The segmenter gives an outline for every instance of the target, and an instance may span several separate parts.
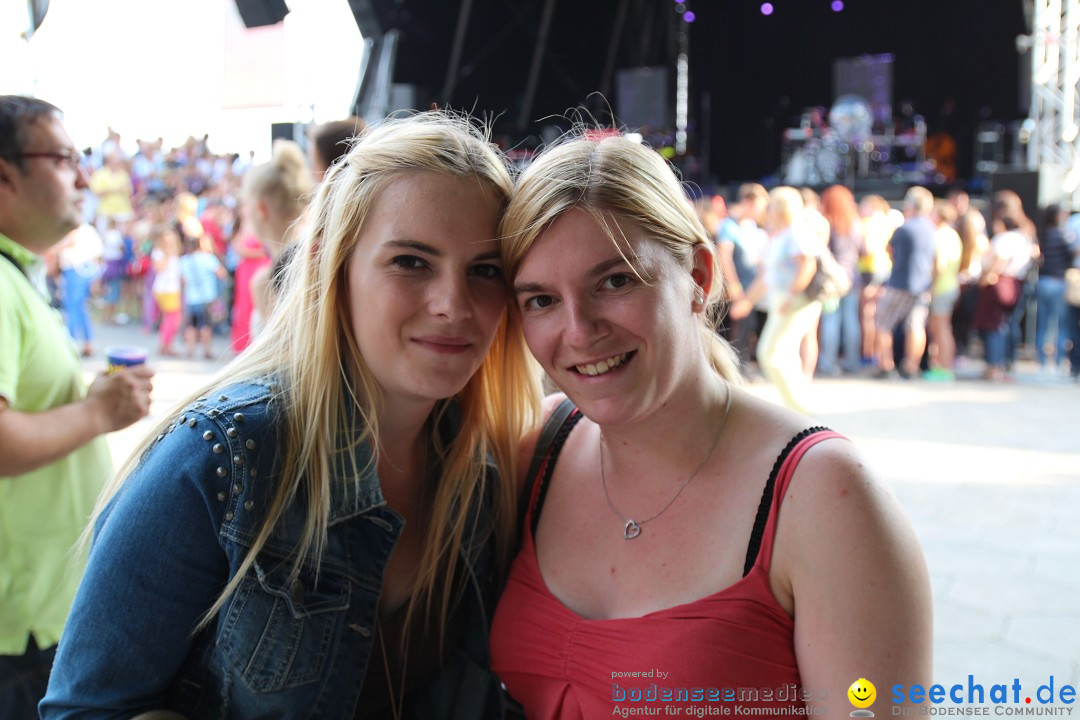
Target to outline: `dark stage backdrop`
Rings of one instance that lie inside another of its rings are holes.
[[[691,149],[708,148],[711,175],[721,182],[765,176],[778,168],[781,130],[796,124],[803,107],[832,104],[833,60],[865,54],[893,54],[893,108],[908,98],[932,131],[945,129],[956,138],[960,176],[970,176],[976,123],[981,119],[1009,121],[1028,114],[1020,105],[1021,60],[1014,39],[1025,31],[1021,0],[846,0],[843,12],[832,12],[830,0],[772,0],[775,10],[771,17],[760,14],[760,0],[685,0],[697,19],[689,25]],[[580,104],[602,116],[604,104],[590,94],[603,90],[613,106],[616,94],[615,73],[606,86],[604,77],[619,0],[557,0],[529,120],[523,128],[518,122],[535,42],[541,25],[543,0],[473,0],[457,82],[448,102],[455,106],[499,115],[495,128],[518,143]],[[394,81],[417,85],[420,99],[448,101],[438,96],[443,86],[460,2],[448,0],[372,0],[403,34]],[[673,64],[678,24],[673,0],[631,0],[614,56],[614,69]],[[707,124],[699,109],[706,94],[712,103]],[[956,109],[944,118],[941,110],[950,98]],[[704,143],[696,130],[708,127],[708,143]]]

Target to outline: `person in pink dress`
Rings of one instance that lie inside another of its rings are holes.
[[[181,326],[182,316],[182,283],[180,267],[180,260],[182,249],[180,237],[172,225],[165,225],[158,228],[155,232],[154,248],[151,255],[154,274],[152,290],[161,318],[159,329],[159,355],[172,356],[176,354],[172,343]]]
[[[251,316],[254,309],[251,292],[251,280],[258,270],[269,265],[271,261],[262,244],[254,234],[242,228],[233,241],[233,249],[240,259],[234,271],[234,297],[231,327],[230,348],[233,352],[240,353],[251,343]]]
[[[312,182],[305,155],[296,142],[285,140],[275,142],[272,159],[249,170],[244,180],[242,207],[243,221],[259,239],[272,264],[304,233],[304,215],[311,196]],[[257,268],[249,284],[253,309],[250,324],[250,333],[256,336],[272,315],[277,294],[271,284],[271,266]]]

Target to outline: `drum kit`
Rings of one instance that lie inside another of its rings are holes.
[[[873,117],[869,104],[858,95],[843,95],[838,98],[828,113],[828,123],[824,121],[823,108],[810,108],[803,115],[799,127],[785,130],[783,137],[783,161],[781,171],[782,182],[794,186],[824,186],[842,183],[852,188],[856,180],[892,177],[907,170],[919,170],[923,160],[923,146],[925,142],[925,127],[918,123],[907,133],[897,136],[891,131],[875,135]]]
[[[785,164],[783,175],[783,183],[797,187],[808,186],[824,186],[840,183],[844,175],[844,159],[841,155],[838,143],[827,136],[807,139],[789,153]]]

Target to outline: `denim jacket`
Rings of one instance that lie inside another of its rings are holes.
[[[43,718],[126,718],[148,709],[170,708],[191,718],[310,718],[352,720],[371,653],[383,573],[404,524],[400,516],[387,507],[373,468],[365,470],[355,486],[351,467],[366,468],[370,449],[358,447],[354,464],[342,462],[334,474],[327,544],[317,576],[309,562],[290,583],[291,553],[305,515],[301,501],[294,502],[237,589],[211,623],[196,633],[198,622],[236,572],[257,533],[262,512],[270,501],[278,460],[275,388],[266,381],[247,381],[186,407],[154,442],[99,521],[87,568],[59,647],[47,694],[40,707]],[[498,718],[503,713],[500,686],[488,669],[487,630],[494,604],[490,546],[486,508],[478,508],[473,539],[462,550],[467,584],[464,639],[414,703],[418,718]]]

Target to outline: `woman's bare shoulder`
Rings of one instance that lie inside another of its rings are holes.
[[[783,502],[775,540],[771,581],[775,595],[796,618],[795,646],[804,683],[827,687],[838,686],[844,673],[837,670],[846,656],[866,657],[870,662],[866,674],[902,679],[907,684],[928,680],[931,665],[932,607],[928,574],[919,542],[899,502],[850,441],[830,438],[813,446],[799,462]]]
[[[799,433],[809,428],[822,425],[818,420],[799,414],[755,396],[746,390],[734,389],[734,401],[726,432],[746,459],[753,459],[753,464],[768,473],[781,450]]]
[[[807,451],[796,467],[783,502],[778,530],[776,561],[787,573],[793,584],[827,582],[842,584],[872,577],[888,582],[892,574],[909,576],[918,572],[922,562],[920,549],[904,510],[888,486],[851,441],[839,438],[824,440]]]

